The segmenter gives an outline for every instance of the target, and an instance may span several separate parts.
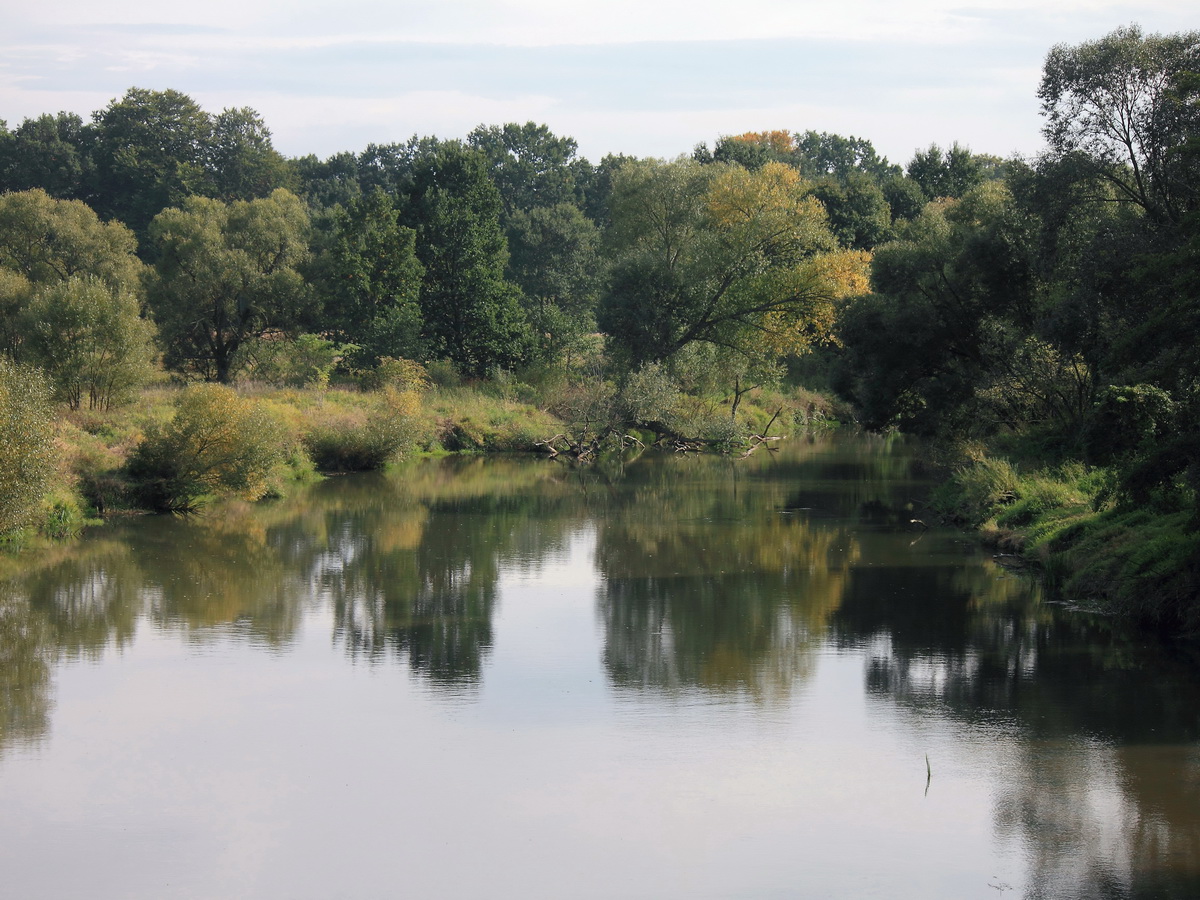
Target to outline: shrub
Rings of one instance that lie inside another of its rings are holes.
[[[415,391],[398,389],[388,384],[364,406],[326,406],[314,414],[301,440],[317,467],[326,471],[364,471],[382,468],[395,457],[415,445],[420,435],[418,415],[421,400]]]
[[[0,434],[4,434],[4,446],[0,450],[0,538],[32,524],[49,489],[55,468],[56,452],[48,386],[43,375],[35,369],[12,363],[0,356]]]
[[[389,386],[401,390],[423,391],[429,388],[431,383],[429,374],[420,363],[412,360],[383,357],[379,361],[377,366],[364,373],[362,380],[363,387],[372,390],[378,390]]]
[[[197,507],[208,494],[228,493],[252,500],[261,498],[268,489],[272,469],[284,459],[287,440],[279,423],[254,401],[241,396],[228,387],[212,384],[190,386],[178,395],[174,417],[165,426],[151,426],[129,462],[129,475],[139,486],[144,501],[153,509],[164,511],[188,511]]]
[[[342,359],[357,349],[353,344],[340,344],[317,335],[303,334],[293,340],[261,337],[244,345],[238,351],[235,369],[247,373],[250,378],[270,385],[296,387],[312,386],[322,388],[327,386],[332,372]]]

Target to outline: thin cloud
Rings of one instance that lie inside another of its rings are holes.
[[[417,134],[460,135],[481,122],[538,120],[576,138],[593,159],[610,151],[671,157],[719,134],[770,128],[830,130],[864,136],[898,162],[918,146],[959,140],[984,153],[1033,152],[1041,145],[1035,93],[1042,61],[1052,44],[1093,39],[1135,19],[1148,31],[1182,30],[1194,16],[1189,5],[1153,0],[1134,10],[1125,4],[1066,0],[1052,8],[1031,1],[961,4],[929,0],[903,4],[850,0],[835,4],[790,0],[744,0],[735,8],[723,0],[610,0],[603,4],[539,0],[458,0],[343,3],[334,12],[327,0],[296,0],[285,8],[255,0],[221,0],[184,6],[134,0],[109,3],[52,2],[16,10],[0,39],[0,117],[10,121],[64,109],[87,116],[134,86],[188,92],[210,109],[252,105],[263,115],[283,153],[324,155]]]

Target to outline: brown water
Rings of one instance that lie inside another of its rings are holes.
[[[793,898],[1200,897],[1200,665],[1193,650],[1126,634],[1121,627],[1045,603],[1031,583],[1000,568],[965,535],[909,525],[928,486],[902,441],[834,434],[790,442],[782,453],[747,459],[644,457],[624,466],[578,470],[544,460],[455,459],[421,464],[392,477],[333,478],[287,501],[107,527],[49,557],[12,564],[0,585],[0,898]]]

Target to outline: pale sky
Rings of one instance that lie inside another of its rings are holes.
[[[1080,43],[1136,21],[1147,33],[1200,29],[1194,1],[1144,0],[1135,4],[1097,0],[982,0],[978,2],[851,0],[817,3],[806,0],[348,0],[210,0],[183,4],[166,0],[0,0],[0,116],[13,128],[25,117],[67,109],[86,118],[132,87],[182,90],[211,112],[250,105],[262,115],[284,155],[327,154],[424,135],[462,137],[477,124],[535,121],[578,140],[581,153],[596,161],[608,152],[667,157],[689,153],[696,143],[751,130],[828,131],[867,138],[894,162],[905,164],[917,148],[956,141],[997,156],[1037,153],[1041,143],[1036,90],[1045,53],[1056,43]]]

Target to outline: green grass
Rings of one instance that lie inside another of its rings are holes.
[[[983,458],[959,468],[934,494],[934,507],[951,521],[979,529],[986,539],[1007,551],[1020,553],[1041,567],[1047,587],[1054,594],[1104,612],[1124,616],[1168,630],[1187,633],[1200,632],[1200,531],[1194,530],[1189,513],[1123,508],[1110,501],[1112,473],[1104,469],[1086,467],[1078,463],[1023,473],[1002,459]]]

